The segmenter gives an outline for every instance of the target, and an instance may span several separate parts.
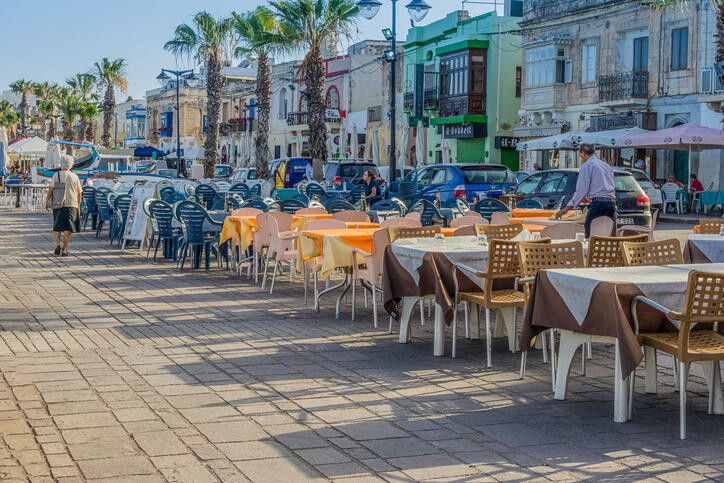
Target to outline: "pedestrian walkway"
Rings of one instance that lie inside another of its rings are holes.
[[[549,368],[535,352],[529,358],[526,380],[518,380],[519,355],[506,352],[507,340],[495,340],[495,369],[485,370],[482,343],[459,336],[457,358],[432,357],[432,324],[414,324],[412,343],[400,346],[396,335],[372,328],[371,313],[363,308],[352,323],[347,305],[338,321],[328,299],[319,314],[303,304],[302,285],[279,280],[273,296],[223,270],[178,272],[169,261],[149,262],[135,250],[121,251],[88,232],[72,237],[70,257],[54,257],[49,215],[28,215],[0,208],[0,480],[215,481],[277,481],[324,480],[357,481],[578,479],[649,478],[668,481],[724,479],[724,419],[707,415],[706,385],[697,366],[690,383],[688,409],[689,440],[678,440],[678,393],[674,393],[669,360],[662,356],[659,394],[644,394],[642,376],[637,382],[632,423],[613,423],[613,353],[611,347],[597,344],[585,378],[580,375],[580,359],[571,372],[568,401],[552,400]]]

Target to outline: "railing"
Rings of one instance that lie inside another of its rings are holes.
[[[413,111],[414,107],[414,93],[412,92],[405,92],[404,95],[403,105],[403,109],[406,111]]]
[[[287,125],[299,125],[308,124],[309,118],[309,111],[304,111],[302,112],[294,112],[288,113],[287,118]],[[325,116],[325,122],[338,123],[342,120],[338,117],[329,117]]]
[[[228,122],[230,126],[230,132],[236,133],[240,132],[244,132],[248,130],[248,121],[245,119],[230,119]]]
[[[423,103],[423,107],[426,109],[437,109],[438,93],[437,88],[429,88],[424,90]]]
[[[720,75],[714,67],[706,67],[701,69],[700,80],[700,93],[703,95],[717,95],[724,94],[724,75]]]
[[[648,72],[637,73],[631,72],[624,73],[619,73],[599,76],[599,102],[614,101],[635,98],[648,98]]]

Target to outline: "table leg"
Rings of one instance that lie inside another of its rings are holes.
[[[616,339],[615,346],[614,388],[614,421],[621,423],[628,421],[629,387],[628,378],[623,378],[621,374],[620,346],[618,339]]]
[[[435,307],[434,330],[434,344],[433,355],[438,357],[444,355],[445,349],[445,325],[443,319],[442,313],[442,309],[439,304],[435,303]]]
[[[501,315],[505,326],[508,338],[509,344],[509,348],[510,352],[515,353],[517,349],[516,347],[517,333],[516,329],[515,312],[515,307],[508,307],[506,308],[498,309]]]
[[[721,375],[719,365],[719,361],[709,361],[707,362],[703,362],[702,365],[707,382],[708,387],[710,392],[713,392],[712,402],[709,407],[709,412],[712,414],[724,414],[724,396],[722,392]]]
[[[577,334],[568,330],[561,330],[557,359],[558,365],[556,372],[555,389],[554,399],[559,400],[566,400],[567,380],[572,360],[579,346],[585,342],[587,337],[582,334]]]
[[[15,208],[20,208],[20,187],[17,187],[16,190],[16,201]]]
[[[345,285],[347,282],[348,275],[346,275],[344,280],[340,283],[331,287],[329,287],[324,290],[323,290],[316,295],[315,300],[315,311],[319,313],[319,302],[322,296],[331,291],[341,287]]]
[[[402,298],[401,302],[400,325],[400,330],[398,342],[404,344],[408,343],[411,337],[410,326],[410,320],[414,307],[420,299],[420,297],[410,296]]]
[[[467,314],[468,314],[469,338],[473,340],[480,340],[480,311],[478,306],[470,303],[469,302],[465,302]]]
[[[25,188],[24,190],[25,194],[25,214],[27,215],[29,212],[29,194],[30,190],[29,188]]]

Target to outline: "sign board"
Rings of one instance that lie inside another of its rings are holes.
[[[443,137],[446,139],[461,139],[482,138],[487,137],[487,124],[483,123],[464,123],[460,124],[452,124],[444,125]]]
[[[340,111],[337,109],[326,109],[325,112],[325,118],[330,119],[337,119],[337,120],[341,119]]]
[[[182,148],[178,150],[178,157],[183,157],[184,155],[184,149]]]
[[[496,149],[511,150],[516,150],[517,145],[520,138],[515,137],[503,136],[496,136],[494,140]]]
[[[638,113],[599,116],[592,116],[590,120],[590,128],[592,132],[597,132],[618,129],[623,129],[637,127],[642,129],[655,130],[657,121],[657,112],[636,112]]]
[[[425,68],[425,64],[419,63],[415,65],[414,92],[414,115],[419,118],[423,116],[424,112],[424,88]]]
[[[139,241],[142,247],[146,234],[147,223],[150,221],[143,208],[143,205],[146,200],[154,195],[155,190],[158,180],[147,180],[144,184],[134,186],[132,198],[127,217],[124,235],[123,247],[125,247],[126,241]]]

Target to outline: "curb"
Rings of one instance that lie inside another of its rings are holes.
[[[657,223],[664,223],[685,224],[689,224],[693,226],[697,225],[699,223],[699,219],[683,218],[671,216],[662,215],[658,217]]]

